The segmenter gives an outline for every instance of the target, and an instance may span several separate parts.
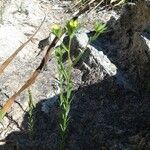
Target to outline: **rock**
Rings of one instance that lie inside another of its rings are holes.
[[[144,88],[146,85],[148,80],[150,80],[149,76],[150,72],[150,67],[149,62],[150,64],[149,53],[150,47],[149,40],[150,42],[148,29],[150,25],[150,1],[140,0],[138,2],[134,4],[130,4],[130,3],[126,5],[125,6],[120,17],[117,21],[114,27],[114,34],[112,38],[115,42],[116,41],[119,47],[117,47],[117,55],[118,59],[117,62],[119,65],[118,67],[125,71],[130,77],[135,83],[140,88]],[[144,36],[147,35],[146,37]]]
[[[77,68],[79,68],[84,72],[88,72],[88,73],[92,70],[98,69],[99,67],[99,73],[100,73],[101,81],[107,75],[111,76],[116,75],[117,70],[116,66],[112,63],[111,62],[108,58],[103,52],[103,51],[100,46],[99,49],[94,48],[93,46],[88,43],[89,42],[89,38],[88,35],[89,31],[85,29],[82,29],[82,30],[78,32],[73,40],[72,46],[71,49],[72,57],[76,57],[75,58],[83,51],[85,51],[80,61],[79,60],[80,65],[78,64],[76,64]]]
[[[52,5],[50,1],[45,0],[41,0],[35,1],[26,0],[22,2],[19,0],[8,0],[5,5],[5,10],[2,15],[3,19],[2,25],[0,21],[0,44],[1,42],[0,49],[0,62],[1,64],[20,46],[32,35],[40,24],[42,19],[44,18],[44,14],[46,14],[46,19],[43,25],[40,30],[30,43],[22,50],[3,73],[0,78],[0,104],[4,105],[5,101],[17,91],[18,91],[21,87],[31,75],[38,66],[43,56],[42,53],[37,57],[36,57],[39,51],[38,46],[39,39],[48,36],[52,24],[61,20],[64,21],[65,14],[60,14],[65,10],[52,10]],[[28,109],[28,94],[25,90],[17,99],[13,106],[8,113],[8,116],[4,117],[3,127],[0,127],[0,139],[5,138],[9,134],[14,131],[18,132],[22,130],[22,122],[27,109]],[[36,103],[43,100],[56,94],[54,89],[52,85],[54,80],[54,78],[57,73],[55,59],[52,59],[52,61],[48,63],[47,71],[43,71],[39,77],[36,83],[31,87],[30,87],[33,94],[33,98]],[[1,5],[1,2],[6,2],[5,0],[1,0],[0,5]],[[58,17],[58,12],[61,12]],[[1,6],[0,10],[1,12]]]

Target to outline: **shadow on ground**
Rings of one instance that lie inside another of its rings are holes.
[[[148,141],[150,137],[149,132],[150,127],[149,110],[149,102],[148,97],[143,97],[142,99],[135,93],[131,91],[125,89],[116,84],[115,77],[109,77],[104,80],[95,84],[88,86],[81,87],[76,91],[74,93],[71,112],[70,115],[71,116],[69,128],[68,138],[66,143],[69,150],[96,150],[113,149],[117,150],[132,149],[136,149],[145,150],[149,148]],[[52,99],[48,99],[43,101],[38,104],[34,111],[34,123],[33,134],[32,139],[27,132],[28,114],[25,115],[24,120],[21,127],[25,130],[21,132],[13,132],[6,137],[6,141],[9,141],[4,145],[0,147],[1,150],[5,149],[9,150],[13,150],[17,149],[22,150],[33,150],[31,149],[40,150],[57,150],[60,142],[59,135],[58,123],[59,109],[57,102],[49,106],[49,113],[46,114],[40,110],[44,101],[49,101]]]

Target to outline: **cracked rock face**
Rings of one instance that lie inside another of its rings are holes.
[[[150,80],[150,55],[149,50],[150,52],[150,46],[148,41],[150,40],[149,36],[150,32],[149,33],[150,21],[150,1],[140,0],[135,4],[127,4],[124,8],[120,17],[116,23],[114,27],[115,32],[112,38],[118,45],[119,46],[116,55],[118,55],[118,59],[119,67],[125,71],[125,73],[129,74],[136,84],[138,84],[139,88],[144,88],[149,85],[147,85],[147,81]]]

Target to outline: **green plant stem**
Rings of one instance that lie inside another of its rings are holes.
[[[62,110],[61,117],[61,124],[60,122],[61,130],[61,142],[60,149],[63,150],[64,150],[65,146],[65,143],[67,132],[69,120],[69,116],[71,101],[72,85],[71,73],[72,69],[71,51],[71,46],[72,38],[73,37],[69,36],[69,40],[68,47],[67,47],[63,44],[62,44],[63,46],[62,47],[66,50],[68,55],[68,59],[67,68],[64,66],[62,62],[60,62],[59,66],[61,66],[59,70],[60,86],[60,106]],[[65,88],[63,86],[66,81],[66,90],[62,90]],[[66,92],[66,94],[63,93]],[[64,74],[65,71],[65,76]]]

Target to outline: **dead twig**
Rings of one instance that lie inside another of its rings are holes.
[[[0,67],[0,76],[2,74],[7,67],[17,55],[26,45],[30,42],[37,33],[43,24],[45,20],[46,17],[44,17],[44,18],[40,25],[33,35],[24,43],[8,58]]]

